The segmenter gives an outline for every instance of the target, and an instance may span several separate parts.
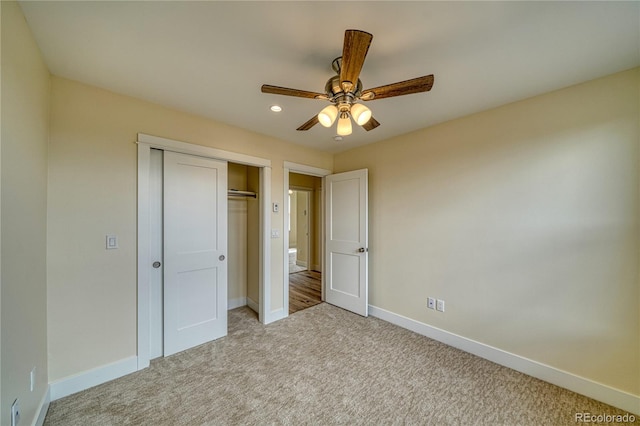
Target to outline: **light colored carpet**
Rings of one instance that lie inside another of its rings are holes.
[[[153,361],[150,368],[53,402],[44,425],[226,425],[305,424],[334,425],[575,425],[575,412],[625,414],[619,410],[431,340],[375,318],[364,318],[323,303],[266,326],[261,325],[252,310],[244,307],[229,312],[229,336],[173,356]]]

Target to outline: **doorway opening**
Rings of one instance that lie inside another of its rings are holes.
[[[314,191],[306,189],[302,190],[293,189],[289,189],[288,193],[289,201],[289,207],[288,211],[289,217],[289,273],[295,273],[310,270],[312,270],[310,255],[311,249],[311,238],[313,237],[311,227],[311,200]]]
[[[321,241],[322,229],[320,220],[322,207],[322,181],[320,177],[294,173],[289,173],[288,206],[288,287],[289,298],[288,303],[289,315],[318,304],[322,302],[322,246]]]

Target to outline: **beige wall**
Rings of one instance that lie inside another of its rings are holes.
[[[294,190],[289,197],[289,218],[290,222],[289,229],[289,248],[296,248],[297,246],[298,227],[297,218],[298,217],[297,212],[297,199],[298,193]]]
[[[635,395],[640,395],[639,194],[639,158],[638,101],[639,69],[635,69],[470,116],[334,156],[336,172],[367,167],[370,173],[370,243],[371,263],[370,304]],[[446,300],[446,313],[426,309],[427,296]]]
[[[245,191],[247,190],[247,172],[248,166],[234,163],[228,163],[228,189],[232,189],[236,190]]]
[[[47,337],[46,220],[47,198],[47,150],[49,123],[50,76],[17,3],[2,1],[1,6],[1,53],[2,57],[1,96],[1,206],[1,321],[2,325],[1,346],[1,424],[8,424],[11,403],[18,397],[21,410],[21,424],[32,424],[47,390]],[[30,393],[30,372],[36,366],[36,388]]]
[[[49,358],[50,382],[136,355],[136,152],[135,135],[139,132],[265,158],[272,161],[272,201],[283,203],[283,164],[284,160],[330,169],[333,161],[332,155],[281,141],[202,118],[53,76],[52,82],[50,151],[49,155],[49,242],[48,246],[49,278]],[[283,309],[281,284],[283,280],[282,238],[271,240],[271,254],[272,310]],[[103,246],[106,233],[119,235],[119,249],[106,251]],[[283,214],[274,212],[271,217],[271,228],[283,229]]]
[[[302,262],[309,267],[308,261],[309,241],[309,227],[307,223],[308,217],[309,192],[303,191],[293,191],[297,194],[295,199],[296,205],[295,212],[297,225],[296,232],[297,249],[296,258],[296,262]]]
[[[322,180],[321,178],[315,177],[315,184],[312,199],[312,209],[313,213],[312,220],[312,251],[311,256],[312,260],[311,269],[317,271],[322,271],[323,243],[324,237],[323,233],[324,227],[323,223],[324,219],[323,207],[324,207],[323,201]]]

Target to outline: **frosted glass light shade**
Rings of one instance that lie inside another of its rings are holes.
[[[361,126],[367,123],[370,119],[372,115],[371,110],[362,104],[356,103],[351,106],[351,113],[353,117],[357,124]]]
[[[337,129],[337,134],[343,136],[350,135],[352,132],[352,126],[351,121],[348,115],[344,114],[346,115],[338,120]]]
[[[338,115],[338,111],[337,107],[333,105],[329,105],[322,110],[318,115],[318,119],[321,125],[325,127],[330,127],[335,121]]]

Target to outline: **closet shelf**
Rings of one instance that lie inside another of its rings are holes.
[[[257,198],[257,194],[255,192],[238,190],[233,189],[229,189],[228,192],[228,196],[231,197],[242,197]]]

